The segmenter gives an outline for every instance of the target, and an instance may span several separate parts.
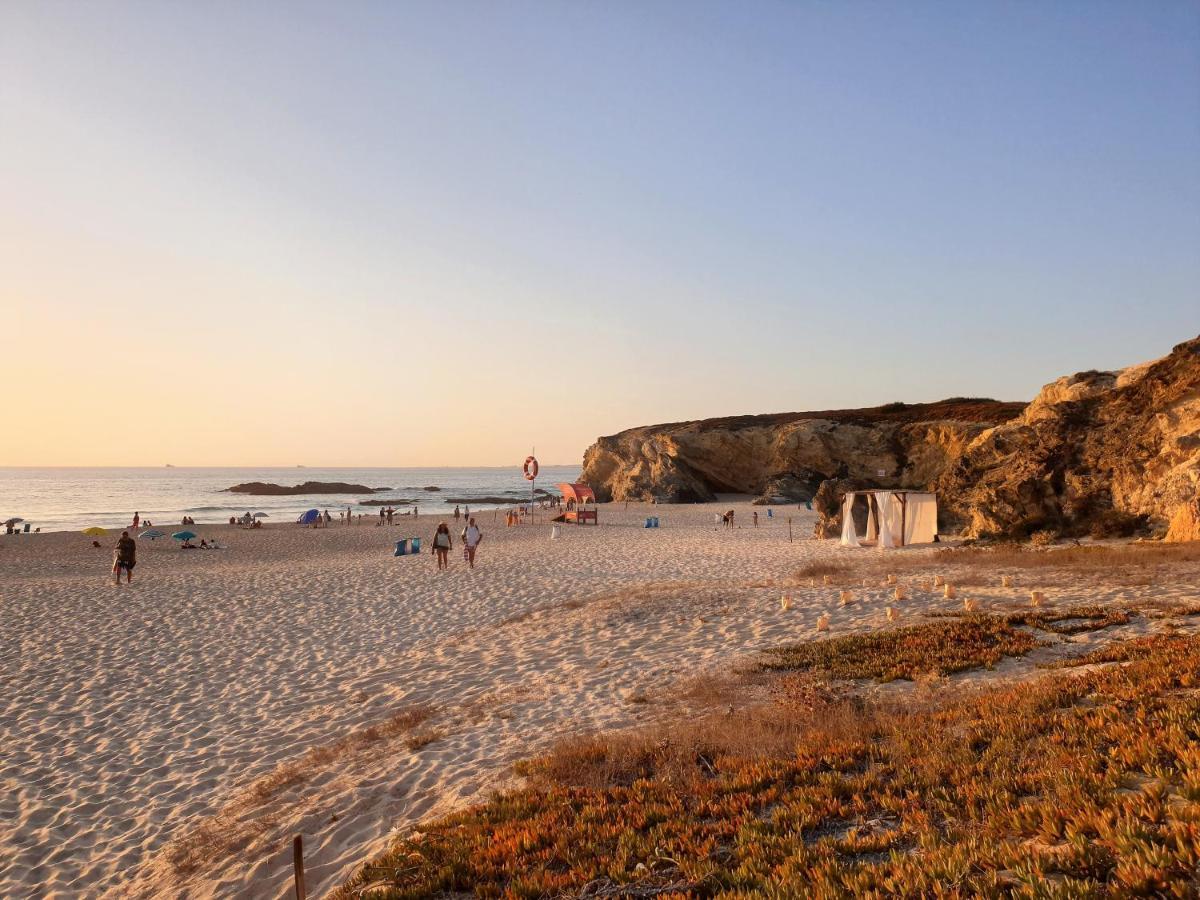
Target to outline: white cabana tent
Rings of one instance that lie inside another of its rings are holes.
[[[868,490],[847,493],[843,499],[842,510],[843,523],[841,541],[842,546],[861,546],[861,540],[876,541],[880,549],[935,542],[937,534],[937,507],[935,493],[900,490]],[[865,498],[868,513],[866,534],[860,540],[852,513],[854,503],[859,496]]]

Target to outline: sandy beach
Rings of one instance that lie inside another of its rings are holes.
[[[675,712],[689,701],[671,686],[744,662],[767,647],[817,637],[817,617],[828,612],[830,634],[885,627],[891,589],[873,585],[857,590],[854,604],[839,607],[837,589],[793,576],[807,562],[878,556],[810,539],[814,513],[779,506],[754,529],[747,501],[685,506],[603,505],[600,527],[563,526],[553,541],[548,521],[505,529],[503,516],[481,515],[485,538],[475,571],[467,570],[456,542],[449,573],[436,573],[432,556],[395,558],[392,542],[415,533],[428,543],[438,518],[316,530],[281,524],[253,531],[220,526],[196,528],[228,549],[182,552],[168,540],[141,545],[133,587],[113,587],[108,575],[112,534],[95,550],[83,535],[63,533],[0,539],[0,669],[6,689],[0,704],[0,896],[285,897],[291,892],[291,838],[304,835],[310,895],[321,897],[386,844],[390,832],[483,798],[513,777],[510,766],[569,733],[624,727]],[[1048,602],[1185,601],[1197,598],[1188,584],[1045,577]],[[984,610],[1026,604],[1029,578],[1008,588],[993,583],[970,588]],[[921,587],[915,584],[898,624],[963,604]],[[714,512],[736,508],[736,529],[714,525]],[[928,547],[898,551],[907,560],[934,552]],[[640,527],[651,512],[662,519],[658,530]],[[794,599],[791,610],[780,609],[785,590]]]

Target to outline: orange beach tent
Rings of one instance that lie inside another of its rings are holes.
[[[577,524],[583,524],[587,522],[598,525],[598,514],[594,492],[586,483],[559,483],[555,486],[561,491],[567,509],[562,518],[563,522],[573,522]]]

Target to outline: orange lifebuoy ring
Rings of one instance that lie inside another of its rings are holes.
[[[527,457],[524,463],[523,470],[525,479],[532,481],[536,479],[539,470],[538,463],[535,457],[531,455]]]

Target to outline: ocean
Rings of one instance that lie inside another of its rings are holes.
[[[0,522],[18,516],[43,531],[75,530],[93,526],[108,528],[129,525],[135,511],[156,525],[174,526],[187,514],[199,524],[220,523],[246,512],[266,512],[268,522],[292,522],[308,508],[329,509],[334,516],[348,506],[367,515],[379,515],[377,506],[359,506],[359,500],[390,500],[403,512],[416,504],[422,515],[451,514],[456,500],[466,500],[474,510],[513,505],[529,497],[530,487],[519,467],[459,468],[174,468],[0,468]],[[256,496],[223,492],[226,487],[256,481],[292,486],[308,481],[348,483],[390,489],[378,494],[323,494],[284,496]],[[554,483],[575,480],[581,471],[577,466],[542,466],[536,485],[555,494]],[[504,504],[482,501],[486,497],[513,498]]]

